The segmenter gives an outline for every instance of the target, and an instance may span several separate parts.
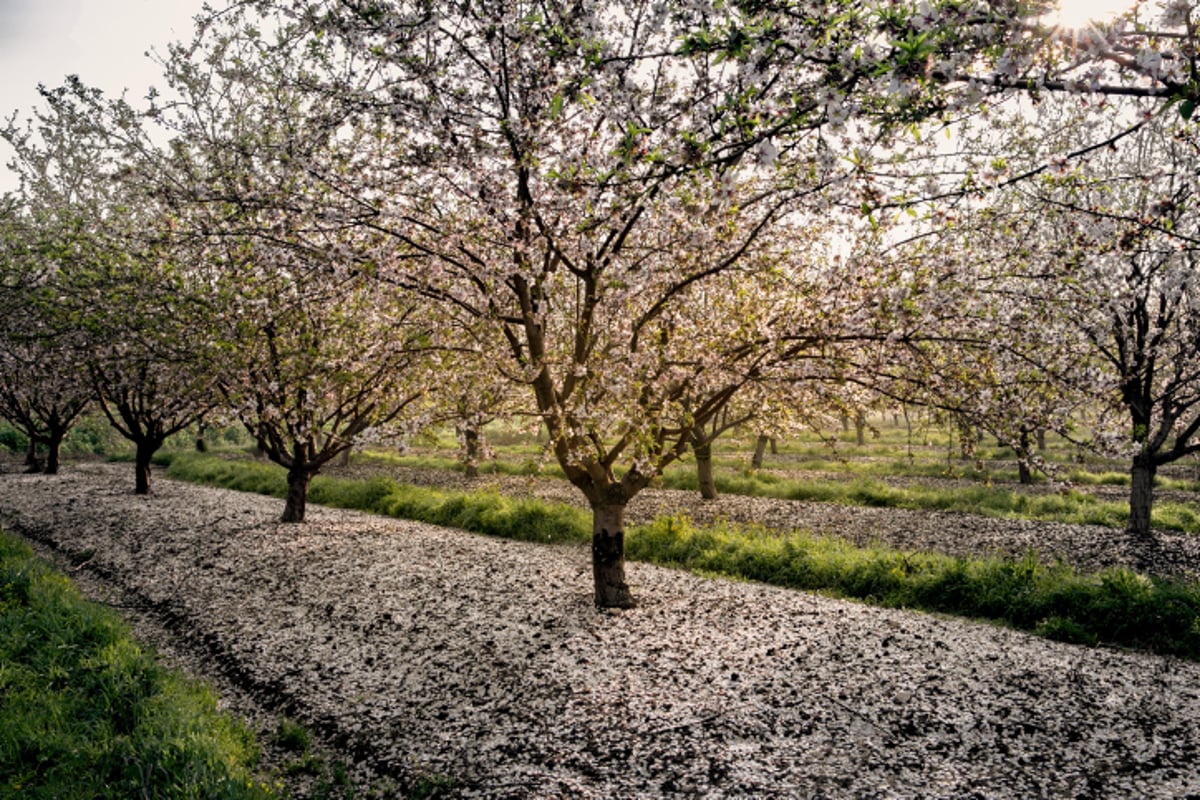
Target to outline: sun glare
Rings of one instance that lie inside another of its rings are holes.
[[[1133,7],[1133,0],[1058,0],[1058,10],[1047,15],[1052,23],[1065,29],[1079,29],[1087,27],[1091,24],[1108,22]]]

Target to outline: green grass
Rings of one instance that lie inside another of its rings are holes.
[[[633,532],[628,543],[628,557],[703,572],[710,572],[804,590],[815,590],[887,607],[910,608],[992,620],[1057,639],[1090,644],[1106,643],[1195,659],[1200,658],[1200,585],[1146,577],[1126,569],[1114,569],[1092,575],[1082,574],[1066,565],[1041,563],[1032,552],[1022,560],[966,559],[936,554],[905,553],[883,548],[857,548],[839,540],[794,533],[785,534],[754,527],[725,525],[699,529],[684,518],[662,518]]]
[[[511,498],[492,492],[462,493],[398,484],[384,476],[363,480],[318,476],[310,484],[309,500],[314,503],[343,508],[352,508],[395,517],[418,520],[506,538],[549,543],[586,541],[591,533],[590,517],[586,511],[572,506],[543,503],[535,499]],[[273,464],[226,459],[191,453],[180,453],[171,457],[167,473],[168,477],[205,483],[282,498],[286,496],[286,476],[283,469]]]
[[[856,548],[840,540],[729,524],[699,529],[685,519],[670,517],[628,531],[627,554],[632,559],[800,589],[820,591],[890,607],[905,607],[991,620],[1058,639],[1130,647],[1200,660],[1200,585],[1142,576],[1127,570],[1112,570],[1094,575],[1081,574],[1062,564],[1043,564],[1032,554],[1021,560],[965,559],[936,554],[905,553],[883,548]],[[528,499],[513,499],[491,492],[446,492],[396,484],[390,479],[313,481],[314,501],[450,526],[496,536],[549,543],[590,541],[589,513],[574,507]],[[276,467],[188,454],[172,459],[170,476],[282,496],[283,470]]]
[[[123,622],[112,611],[84,600],[67,579],[33,557],[27,545],[0,532],[0,796],[55,800],[147,798],[266,798],[278,796],[276,787],[265,784],[253,772],[259,753],[251,732],[231,717],[218,712],[211,692],[165,669],[135,643]]]

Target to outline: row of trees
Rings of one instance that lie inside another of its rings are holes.
[[[468,449],[494,415],[514,415],[546,430],[554,458],[592,505],[595,601],[606,607],[633,603],[624,575],[624,506],[670,464],[692,451],[702,463],[715,438],[735,424],[750,424],[768,437],[861,407],[876,394],[946,409],[1018,446],[1031,460],[1030,432],[1047,428],[1131,458],[1133,530],[1147,536],[1153,469],[1196,450],[1195,211],[1195,29],[1188,2],[1136,10],[1109,29],[1069,33],[1045,28],[1039,2],[578,2],[242,1],[199,19],[195,41],[171,46],[162,59],[165,86],[138,109],[73,81],[51,91],[29,125],[8,124],[22,190],[7,198],[2,220],[4,302],[0,413],[48,444],[91,397],[138,449],[139,491],[149,490],[148,458],[170,433],[207,414],[239,419],[290,476],[286,519],[301,520],[310,477],[355,441],[453,418]]]

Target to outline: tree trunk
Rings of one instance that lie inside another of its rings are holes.
[[[60,463],[61,444],[65,435],[65,431],[53,433],[47,438],[47,455],[44,473],[48,475],[54,475],[58,474]]]
[[[288,489],[285,508],[280,521],[286,523],[303,523],[305,518],[307,495],[312,474],[309,470],[308,465],[303,459],[296,458],[288,471],[287,479]]]
[[[1046,430],[1043,428],[1038,428],[1036,432],[1036,445],[1038,452],[1044,452],[1046,448]]]
[[[1138,540],[1147,541],[1151,540],[1151,515],[1153,503],[1153,485],[1157,467],[1150,458],[1141,455],[1135,457],[1131,473],[1130,516],[1128,531]]]
[[[778,455],[778,450],[777,441],[773,436],[770,440],[770,453],[773,455]]]
[[[762,434],[757,437],[754,454],[752,458],[751,465],[752,469],[762,469],[765,454],[769,441],[769,436]]]
[[[694,445],[693,450],[696,458],[698,483],[700,492],[703,499],[710,500],[716,499],[718,495],[713,475],[712,454],[712,446],[710,442],[704,444]]]
[[[26,467],[26,473],[31,474],[42,472],[43,466],[37,455],[37,437],[30,436],[28,439],[28,445],[26,457],[24,464]]]
[[[864,412],[858,411],[855,416],[856,445],[861,446],[865,445],[865,439],[866,417]]]
[[[471,426],[463,431],[465,454],[464,473],[467,478],[479,478],[479,461],[480,439],[479,432]]]
[[[1029,449],[1030,441],[1029,431],[1022,429],[1019,442],[1020,448],[1018,463],[1019,477],[1019,483],[1026,485],[1033,483],[1033,478],[1029,463],[1030,447]]]
[[[155,443],[148,441],[140,441],[136,443],[135,468],[135,495],[148,495],[151,490],[151,460],[158,447]]]
[[[632,608],[635,603],[625,578],[624,518],[625,503],[608,501],[593,505],[593,536],[592,553],[595,599],[596,606],[603,608]]]

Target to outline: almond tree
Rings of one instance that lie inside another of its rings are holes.
[[[73,77],[63,87],[43,91],[44,108],[35,110],[33,120],[24,129],[11,123],[2,133],[18,153],[14,166],[21,178],[23,198],[41,221],[39,250],[56,303],[41,304],[52,316],[43,323],[49,328],[66,332],[78,346],[99,407],[113,426],[135,446],[135,493],[150,491],[150,459],[170,435],[187,427],[215,405],[217,396],[213,372],[214,339],[205,325],[210,310],[189,259],[195,255],[167,236],[170,214],[128,180],[140,152],[149,148],[138,114],[123,101],[111,101]]]
[[[0,415],[27,437],[30,443],[29,466],[32,471],[43,468],[37,456],[38,445],[46,446],[45,474],[56,474],[59,468],[61,444],[67,433],[91,402],[91,387],[87,380],[77,336],[52,324],[57,301],[53,284],[46,279],[54,271],[38,244],[37,232],[29,213],[19,213],[15,196],[0,218],[0,282],[6,299],[0,306]]]
[[[1159,116],[1130,138],[1057,179],[1037,187],[1034,199],[1049,228],[1055,272],[1038,299],[1063,309],[1077,351],[1085,354],[1093,380],[1080,387],[1104,410],[1091,445],[1131,459],[1130,531],[1142,541],[1149,540],[1154,479],[1159,467],[1200,451],[1200,288],[1197,256],[1200,239],[1196,202],[1200,142],[1192,125]]]
[[[963,413],[1017,448],[1025,462],[1036,462],[1030,438],[1037,429],[1049,429],[1103,454],[1130,459],[1130,530],[1142,543],[1150,540],[1153,479],[1161,466],[1200,451],[1195,435],[1200,428],[1200,353],[1197,344],[1195,245],[1199,240],[1194,213],[1196,138],[1192,125],[1173,113],[1161,114],[1143,100],[1122,115],[1061,101],[1044,101],[1037,113],[991,128],[978,142],[1010,154],[1005,169],[1024,180],[1004,180],[969,212],[962,203],[954,213],[954,227],[938,231],[921,250],[907,253],[910,265],[904,285],[911,298],[905,310],[915,335],[899,337],[904,345],[891,376],[935,403]],[[1076,155],[1090,138],[1108,143],[1082,157]],[[1074,422],[1087,415],[1086,430]]]
[[[180,235],[204,254],[220,309],[214,318],[225,357],[219,383],[230,409],[257,440],[262,453],[288,470],[288,492],[282,522],[303,522],[310,482],[326,463],[349,450],[362,435],[416,425],[433,383],[429,357],[440,336],[428,307],[418,296],[376,278],[382,266],[363,257],[370,231],[352,223],[362,209],[339,193],[333,180],[364,168],[371,131],[349,124],[338,103],[302,91],[309,70],[332,65],[293,45],[287,23],[259,25],[241,9],[232,9],[201,28],[192,44],[173,46],[164,69],[175,100],[156,109],[156,119],[173,137],[170,150],[142,179],[163,185],[162,196],[179,214]]]
[[[422,315],[423,308],[385,285],[360,275],[331,279],[317,272],[298,277],[271,270],[269,261],[260,255],[254,266],[266,268],[258,275],[234,274],[238,287],[234,354],[223,381],[224,390],[236,414],[269,458],[288,470],[288,494],[281,522],[304,522],[308,485],[323,466],[353,446],[358,437],[401,422],[401,413],[413,411],[430,388],[432,375],[425,366],[433,339],[430,323]]]
[[[735,112],[726,105],[758,78],[739,64],[679,48],[702,15],[677,6],[631,0],[620,4],[555,6],[506,1],[412,7],[397,3],[311,5],[297,11],[353,52],[374,57],[374,80],[347,103],[368,113],[389,148],[353,192],[379,212],[366,223],[422,262],[389,261],[389,278],[441,301],[448,312],[495,326],[510,376],[532,389],[532,401],[549,433],[554,457],[593,509],[593,577],[599,606],[627,606],[633,602],[624,574],[624,509],[629,500],[687,450],[697,431],[719,417],[733,398],[791,351],[806,346],[799,335],[786,342],[770,327],[770,304],[743,319],[720,311],[704,318],[696,310],[734,281],[750,296],[779,298],[769,287],[777,277],[766,232],[806,195],[818,210],[828,207],[817,195],[842,175],[820,130],[827,122],[824,103],[806,100],[808,136],[784,147],[769,136],[778,112],[768,97],[752,110]],[[813,60],[808,97],[825,87],[826,66]]]

